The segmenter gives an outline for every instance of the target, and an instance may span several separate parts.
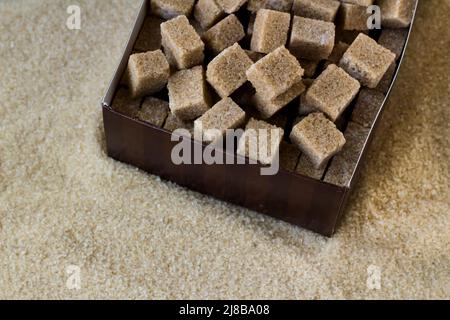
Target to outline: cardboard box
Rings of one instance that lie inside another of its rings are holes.
[[[361,152],[357,165],[349,185],[340,187],[281,169],[275,176],[264,176],[260,174],[261,166],[257,164],[211,165],[174,165],[171,160],[171,150],[178,142],[171,142],[171,132],[136,119],[133,119],[111,109],[111,103],[126,68],[128,59],[149,9],[149,0],[144,0],[141,6],[123,55],[102,103],[104,125],[108,155],[116,160],[129,164],[193,190],[212,196],[291,223],[327,236],[332,236],[340,222],[350,195],[357,181],[366,154],[376,130],[376,126],[381,117],[384,108],[382,107]],[[191,144],[203,148],[207,147],[192,139]],[[241,156],[234,154],[228,154],[236,159]],[[398,69],[388,94],[387,98],[397,75]]]

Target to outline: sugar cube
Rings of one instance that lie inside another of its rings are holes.
[[[308,89],[305,96],[305,100],[307,105],[326,114],[332,121],[336,121],[343,112],[349,105],[355,97],[360,89],[360,85],[358,81],[354,79],[342,69],[333,64],[327,67]]]
[[[141,120],[149,123],[159,127],[162,127],[168,115],[169,111],[169,103],[165,101],[155,98],[151,97],[147,97],[143,102],[141,108],[137,114],[137,118]]]
[[[212,60],[208,65],[207,70],[207,80],[220,96],[223,98],[228,96],[241,86],[247,81],[246,72],[253,63],[244,50],[237,43],[226,49]]]
[[[355,40],[344,54],[340,61],[340,66],[353,77],[360,81],[361,84],[370,88],[375,88],[391,65],[395,60],[395,54],[380,45],[374,40],[363,34],[359,34]]]
[[[151,0],[151,11],[154,15],[158,16],[167,20],[174,18],[180,15],[188,16],[191,14],[194,4],[195,0]]]
[[[127,71],[127,76],[131,93],[133,97],[138,97],[152,94],[161,90],[166,84],[170,74],[170,68],[166,58],[160,49],[155,51],[150,51],[143,53],[137,53],[130,56]]]
[[[405,28],[409,26],[412,20],[416,0],[379,0],[378,4],[381,10],[382,25],[386,28]]]
[[[161,24],[162,45],[163,45],[165,53],[173,59],[172,63],[179,69],[187,69],[202,63],[204,58],[204,44],[198,34],[185,16],[179,16],[171,20],[165,22]]]
[[[182,70],[177,72],[171,76],[168,83],[169,99],[169,104],[171,112],[177,117],[183,120],[191,120],[200,116],[208,110],[210,106],[210,97],[207,90],[206,85],[203,68],[202,66],[197,66],[191,69]]]
[[[260,9],[268,9],[280,11],[285,12],[290,12],[293,4],[293,0],[249,0],[247,6],[247,10],[248,10],[252,12],[256,12]]]
[[[292,143],[299,147],[302,152],[307,155],[314,167],[318,169],[324,166],[332,156],[340,152],[346,141],[343,134],[337,129],[334,123],[330,121],[321,113],[312,113],[306,117],[296,125],[293,128],[290,137]]]
[[[203,38],[207,46],[215,55],[221,52],[225,49],[238,42],[245,37],[245,33],[244,29],[242,25],[236,16],[232,14],[228,16],[219,22],[204,33]]]
[[[338,11],[341,2],[334,0],[294,0],[293,8],[292,10],[295,15],[313,19],[322,20],[332,22],[334,21]]]
[[[335,41],[335,26],[333,23],[324,21],[295,16],[294,15],[289,47],[290,50],[296,57],[311,60],[319,60],[328,58],[333,49]]]
[[[353,122],[350,122],[345,132],[345,138],[347,142],[339,155],[333,158],[329,167],[325,175],[324,181],[339,186],[348,186],[353,175],[364,145],[369,133],[369,129],[363,127]]]
[[[298,174],[304,175],[317,180],[321,180],[324,175],[326,168],[326,164],[319,168],[316,168],[310,160],[307,155],[301,155],[297,164],[295,171]]]
[[[221,100],[194,122],[194,128],[195,132],[202,136],[204,141],[209,142],[213,142],[225,136],[227,129],[234,129],[242,125],[245,120],[245,112],[230,98],[226,98]]]
[[[216,0],[199,0],[195,6],[194,11],[194,15],[195,19],[199,22],[200,26],[204,29],[210,28],[213,25],[225,15],[225,13],[221,7],[217,4]]]
[[[246,126],[245,130],[238,143],[237,153],[242,156],[246,156],[253,160],[258,161],[264,165],[272,164],[279,152],[279,148],[284,134],[284,130],[270,124],[269,123],[251,118]]]
[[[296,83],[300,81],[304,72],[296,58],[284,47],[280,47],[263,58],[251,66],[247,71],[247,78],[261,95],[263,95],[267,99],[272,99],[284,93]]]
[[[252,38],[251,41],[251,49],[254,51],[264,53],[269,53],[277,48],[286,44],[289,30],[291,17],[289,13],[280,12],[272,10],[262,9],[257,12],[257,13],[254,25]]]

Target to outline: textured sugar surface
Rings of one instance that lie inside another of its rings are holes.
[[[210,62],[207,67],[207,80],[221,97],[223,98],[228,96],[241,86],[247,81],[246,72],[251,66],[253,62],[242,48],[237,43],[231,47],[228,48],[221,53]]]
[[[388,0],[381,0],[377,2],[381,9],[382,25],[387,28],[404,28],[410,25],[415,4],[417,0],[398,0],[394,1]]]
[[[291,35],[289,43],[289,49],[296,57],[311,60],[327,59],[333,50],[335,39],[335,26],[333,23],[324,21],[295,16],[294,15],[292,26]]]
[[[199,0],[195,6],[194,11],[194,16],[195,18],[203,29],[206,29],[210,27],[214,24],[225,14],[223,10],[217,3],[215,0]]]
[[[378,43],[391,51],[396,55],[396,60],[400,57],[405,45],[409,29],[406,28],[402,29],[384,29],[381,33]]]
[[[295,172],[299,174],[307,176],[313,178],[317,180],[321,180],[326,170],[326,165],[318,169],[314,166],[306,155],[302,155],[299,160],[296,166]]]
[[[78,1],[82,9],[82,29],[75,32],[65,27],[66,7],[74,1],[30,0],[26,1],[0,1],[0,40],[0,71],[0,236],[2,248],[0,252],[0,298],[47,299],[244,299],[361,298],[366,299],[433,298],[448,299],[449,259],[448,255],[450,202],[448,191],[449,178],[448,124],[450,97],[448,90],[448,36],[442,33],[450,22],[448,1],[438,1],[442,9],[421,0],[417,21],[403,65],[363,171],[337,234],[330,239],[239,207],[188,190],[107,157],[100,102],[120,58],[140,1],[116,0],[105,5],[105,0]],[[74,264],[80,267],[82,277],[81,290],[68,290],[66,267]],[[366,285],[369,265],[378,266],[382,272],[382,290],[369,290]]]
[[[142,98],[132,98],[128,89],[124,88],[119,88],[116,93],[114,97],[111,105],[114,110],[131,117],[134,118],[136,117],[140,107]]]
[[[369,89],[362,89],[359,95],[351,117],[352,121],[353,121],[362,126],[367,128],[371,128],[374,122],[375,118],[379,111],[385,98],[384,94],[378,91]]]
[[[141,120],[152,124],[159,127],[162,127],[168,115],[169,111],[169,103],[166,101],[151,97],[148,97],[143,101],[140,109],[136,117]]]
[[[245,36],[245,32],[243,26],[235,15],[229,15],[211,28],[203,34],[203,38],[207,46],[210,50],[216,54],[221,52],[228,47],[229,47],[243,39]]]
[[[343,30],[354,31],[363,31],[368,30],[368,25],[367,23],[370,16],[367,12],[367,8],[363,6],[355,5],[354,4],[342,3],[339,11],[339,15],[338,19],[340,22],[340,26]]]
[[[253,28],[251,43],[251,50],[262,53],[269,53],[281,46],[286,45],[290,26],[291,16],[289,13],[280,12],[272,10],[262,9],[257,12],[257,13]]]
[[[230,14],[235,12],[239,10],[247,1],[248,0],[216,0],[216,1],[222,8],[226,13]]]

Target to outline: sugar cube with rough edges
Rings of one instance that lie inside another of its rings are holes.
[[[199,0],[195,6],[194,11],[194,16],[195,18],[203,29],[209,28],[220,20],[225,14],[223,10],[217,3],[215,0]]]
[[[333,23],[320,20],[311,19],[302,17],[294,16],[293,21],[289,45],[289,49],[296,57],[311,60],[319,60],[328,58],[333,49],[335,41],[335,26]]]
[[[340,61],[339,66],[360,82],[361,84],[370,88],[375,88],[378,84],[391,65],[395,60],[395,54],[389,50],[380,45],[374,40],[364,34],[360,33],[344,54]]]
[[[143,53],[132,54],[129,59],[127,71],[127,77],[131,93],[133,97],[139,97],[155,93],[163,89],[166,84],[170,74],[170,66],[165,56],[161,50],[157,50],[155,51],[150,51]]]
[[[244,29],[242,25],[236,16],[232,14],[228,16],[219,22],[204,33],[203,39],[208,49],[210,49],[214,54],[218,54],[227,48],[240,41],[245,37],[245,33]]]
[[[187,69],[202,64],[204,57],[204,44],[200,37],[190,23],[186,16],[179,16],[161,24],[162,45],[166,54],[169,58],[169,62],[179,69]]]
[[[222,98],[226,97],[230,95],[247,81],[246,72],[253,63],[244,50],[237,43],[226,49],[212,60],[207,67],[207,80],[216,91]]]
[[[342,69],[333,64],[328,66],[326,70],[316,79],[306,92],[305,101],[307,105],[326,114],[332,121],[336,121],[343,112],[350,104],[359,92],[360,86],[359,82],[348,74]]]
[[[296,83],[300,81],[304,73],[297,59],[284,47],[280,47],[252,65],[247,71],[247,77],[257,91],[267,99],[272,99],[284,93]]]
[[[290,137],[292,143],[299,147],[302,153],[306,154],[313,165],[318,169],[323,167],[328,161],[332,157],[336,154],[341,151],[346,142],[344,136],[336,127],[334,123],[329,120],[321,113],[312,113],[306,117],[293,127]]]
[[[210,97],[207,88],[203,68],[202,66],[197,66],[191,69],[182,70],[175,73],[169,78],[168,86],[169,98],[169,104],[171,112],[178,118],[185,120],[192,120],[204,114],[210,107]]]
[[[119,88],[116,93],[111,105],[112,109],[118,112],[133,118],[137,117],[141,102],[141,98],[133,98],[130,93],[128,89],[124,88]]]

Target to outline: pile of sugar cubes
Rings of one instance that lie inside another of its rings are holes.
[[[228,129],[242,128],[244,132],[236,151],[240,155],[250,156],[246,141],[258,138],[256,129],[278,130],[280,139],[269,139],[276,147],[282,169],[341,186],[349,183],[363,147],[387,93],[405,44],[416,0],[150,0],[150,10],[137,39],[125,73],[112,105],[113,109],[128,116],[171,131],[182,128],[194,133],[199,131],[205,141],[213,142],[224,135]],[[372,13],[366,9],[372,5],[378,5],[381,10],[381,30],[369,30],[367,20]],[[255,159],[264,164],[269,164],[276,158],[273,153]],[[207,133],[208,129],[216,129],[214,134]]]

